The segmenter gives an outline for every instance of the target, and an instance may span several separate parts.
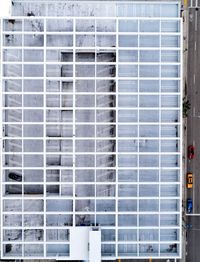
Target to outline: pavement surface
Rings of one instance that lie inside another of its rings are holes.
[[[188,138],[187,144],[195,146],[195,159],[191,160],[188,160],[187,166],[188,168],[188,172],[193,172],[194,184],[193,190],[188,190],[187,197],[193,198],[193,207],[194,205],[193,212],[196,213],[200,213],[200,207],[199,203],[200,193],[200,175],[197,174],[200,172],[200,151],[199,153],[200,145],[199,133],[200,129],[200,8],[198,11],[195,9],[189,9],[189,31],[188,54],[188,73],[187,94],[187,98],[191,105],[191,109],[190,109],[187,121],[187,140]]]
[[[192,228],[187,230],[187,243],[186,241],[187,252],[186,261],[189,262],[199,262],[200,260],[199,244],[200,242],[200,216],[196,217],[197,216],[192,216],[188,217],[188,224],[192,225]]]
[[[187,160],[187,172],[193,172],[193,189],[188,189],[186,194],[186,198],[192,198],[193,202],[193,214],[200,214],[200,137],[199,139],[200,131],[200,8],[190,8],[189,11],[188,21],[189,25],[188,44],[188,49],[184,50],[184,52],[188,52],[188,58],[187,79],[186,92],[187,98],[191,104],[191,108],[188,115],[187,122],[187,145],[195,145],[195,159],[191,160]],[[190,216],[186,215],[186,224],[192,224],[192,229],[187,230],[186,262],[200,262],[200,252],[199,248],[200,238],[200,215]]]
[[[188,172],[192,172],[194,181],[193,190],[188,190],[186,196],[193,199],[193,213],[200,213],[200,173],[200,141],[199,137],[200,133],[200,8],[198,11],[195,9],[189,9],[189,31],[188,54],[188,73],[187,94],[187,98],[191,104],[191,108],[188,115],[187,124],[187,146],[191,145],[195,146],[195,159],[191,160],[188,160],[187,165]]]

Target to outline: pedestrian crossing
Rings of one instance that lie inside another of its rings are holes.
[[[188,3],[188,7],[191,8],[200,8],[200,0],[189,0]]]

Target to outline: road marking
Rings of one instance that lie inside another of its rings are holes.
[[[198,24],[198,20],[197,11],[195,11],[195,31],[197,31]]]
[[[195,50],[196,52],[197,45],[195,40]]]
[[[193,116],[195,116],[195,106],[193,109]]]
[[[195,85],[196,79],[196,77],[194,73],[193,78],[193,82]]]
[[[195,202],[195,190],[193,190],[192,197],[193,206],[193,210],[194,212]],[[193,184],[195,182],[194,179],[194,175],[193,178]],[[193,144],[194,146],[196,145],[194,144]],[[194,140],[193,142],[195,142]]]

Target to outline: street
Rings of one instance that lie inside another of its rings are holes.
[[[192,198],[193,202],[193,214],[200,214],[200,172],[200,154],[199,150],[200,146],[200,140],[199,136],[200,132],[200,9],[196,8],[189,8],[189,17],[188,21],[189,25],[188,44],[188,57],[187,80],[187,98],[191,104],[191,108],[188,115],[187,122],[187,146],[192,145],[195,147],[195,158],[191,160],[187,160],[187,172],[193,172],[193,189],[187,189],[187,198]],[[187,251],[186,260],[188,262],[200,262],[199,256],[200,230],[200,216],[187,216],[186,224],[192,224],[192,229],[187,230],[187,240],[186,253]],[[185,177],[186,179],[186,174],[183,174]]]
[[[189,262],[195,262],[200,261],[199,256],[199,252],[200,234],[200,216],[196,217],[192,216],[194,217],[188,217],[188,224],[192,225],[192,228],[187,230],[187,252],[186,261]]]
[[[187,93],[187,97],[191,105],[191,108],[188,115],[187,124],[187,145],[193,145],[195,148],[195,159],[191,160],[188,160],[187,166],[188,168],[187,172],[192,172],[194,181],[193,190],[188,190],[187,197],[192,198],[193,200],[193,213],[200,213],[199,196],[200,198],[200,177],[198,175],[200,168],[200,156],[199,152],[200,144],[199,134],[200,128],[200,85],[199,87],[200,79],[200,24],[196,28],[196,24],[199,20],[200,23],[200,11],[196,11],[195,9],[189,9],[189,32],[188,55],[188,74]]]

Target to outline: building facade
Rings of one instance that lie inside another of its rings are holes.
[[[181,257],[182,154],[182,69],[181,45],[182,29],[179,2],[152,2],[54,1],[32,1],[14,0],[12,4],[12,16],[1,19],[1,86],[2,90],[1,101],[2,132],[1,137],[1,254],[2,259],[42,258],[72,260],[88,260],[92,261],[143,258],[177,258]]]

